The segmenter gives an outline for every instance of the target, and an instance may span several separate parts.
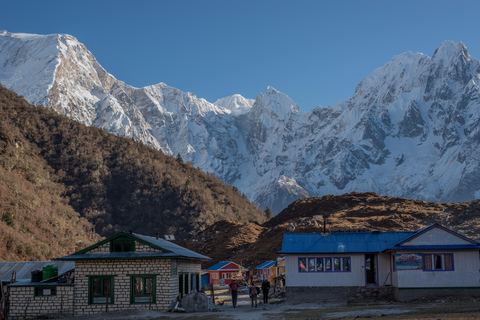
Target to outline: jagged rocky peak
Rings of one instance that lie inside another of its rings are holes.
[[[456,43],[452,41],[446,40],[436,49],[432,57],[432,61],[438,61],[443,60],[444,63],[447,63],[451,61],[455,61],[461,58],[465,58],[466,61],[470,61],[472,59],[468,50],[466,46],[461,41]]]
[[[444,202],[465,201],[480,197],[480,152],[478,102],[480,98],[479,76],[480,62],[471,58],[464,44],[447,41],[441,44],[432,57],[421,53],[408,52],[398,55],[363,79],[352,97],[338,103],[332,108],[318,108],[303,114],[291,98],[269,86],[255,101],[236,95],[217,100],[215,104],[162,83],[138,89],[117,80],[101,67],[92,54],[73,37],[65,35],[46,36],[13,34],[3,31],[0,35],[0,83],[36,104],[44,104],[74,119],[103,128],[109,132],[134,138],[172,155],[180,153],[183,158],[233,184],[258,204],[278,212],[291,201],[305,195],[341,194],[352,191],[374,191],[381,194]]]
[[[247,113],[252,107],[255,101],[254,99],[248,99],[239,94],[234,94],[234,95],[219,99],[214,103],[215,105],[223,108],[229,111],[235,115]]]
[[[269,86],[266,90],[264,94],[260,93],[254,103],[253,107],[259,114],[266,113],[272,113],[281,120],[286,121],[289,117],[290,112],[299,112],[300,110],[299,106],[287,95],[279,91],[274,88]]]

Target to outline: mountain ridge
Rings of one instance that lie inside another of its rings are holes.
[[[97,126],[115,134],[133,138],[171,155],[180,154],[183,159],[233,185],[262,207],[270,207],[275,214],[299,197],[360,191],[372,191],[385,195],[444,202],[467,201],[480,197],[479,135],[480,73],[479,61],[471,58],[465,44],[444,41],[431,57],[424,54],[409,52],[398,55],[363,79],[356,88],[353,96],[331,107],[319,107],[307,112],[300,112],[297,104],[284,94],[270,87],[252,102],[240,96],[224,98],[215,104],[162,83],[142,88],[134,88],[108,74],[98,63],[90,52],[74,38],[57,36],[58,51],[49,61],[60,61],[55,70],[53,85],[45,97],[34,86],[15,88],[12,78],[17,69],[28,75],[26,62],[18,57],[15,45],[5,32],[0,37],[0,47],[5,54],[0,59],[0,82],[20,94],[31,98],[35,104],[44,104],[85,124]],[[38,54],[40,39],[24,35],[23,53]],[[11,67],[8,61],[17,63],[16,68]],[[44,73],[52,72],[50,64]]]

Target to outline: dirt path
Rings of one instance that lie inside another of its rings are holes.
[[[444,320],[465,319],[480,319],[480,300],[474,299],[421,301],[414,303],[384,302],[350,305],[343,301],[317,304],[293,304],[273,299],[271,304],[265,305],[259,301],[258,308],[251,307],[251,301],[246,293],[239,293],[237,308],[233,308],[228,292],[224,292],[216,296],[216,301],[224,301],[223,305],[216,305],[216,311],[197,313],[177,313],[143,310],[128,310],[97,314],[83,317],[67,318],[63,317],[58,319],[69,320],[162,320],[174,319],[197,320],[240,320],[263,319],[271,320],[338,319],[364,319],[379,318],[383,320],[438,319]]]

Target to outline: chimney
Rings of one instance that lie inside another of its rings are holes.
[[[156,236],[157,241],[159,238],[159,233],[157,231]]]

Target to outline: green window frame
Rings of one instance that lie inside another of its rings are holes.
[[[114,304],[114,275],[103,275],[101,276],[89,276],[89,284],[88,288],[89,298],[89,304],[106,304],[108,295],[108,304]]]
[[[110,252],[134,252],[135,250],[135,240],[125,237],[121,237],[110,241]]]
[[[56,296],[57,289],[56,286],[43,286],[39,287],[34,287],[34,295],[35,297],[50,296]]]
[[[131,285],[130,286],[131,291],[130,296],[130,304],[156,304],[156,274],[146,274],[144,275],[129,275],[131,280],[130,281]]]

